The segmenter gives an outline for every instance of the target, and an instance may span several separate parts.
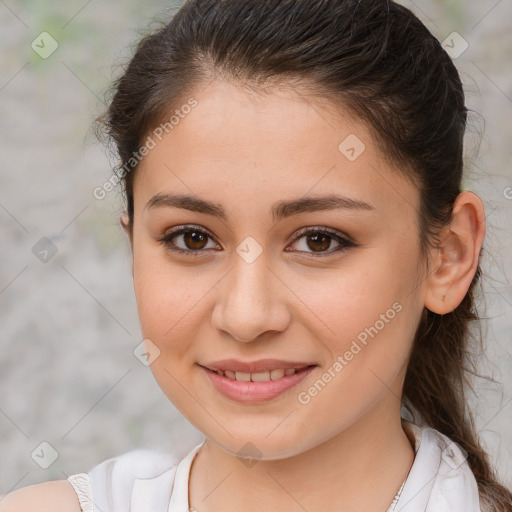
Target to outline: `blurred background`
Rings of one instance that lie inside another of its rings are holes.
[[[92,121],[103,110],[105,91],[132,54],[133,45],[156,20],[166,20],[182,2],[155,0],[151,2],[70,0],[64,3],[29,0],[0,0],[0,495],[26,485],[86,471],[107,458],[138,448],[170,449],[185,455],[203,436],[183,418],[159,389],[150,372],[132,353],[142,340],[132,285],[129,246],[117,221],[123,203],[117,190],[108,192],[103,200],[95,198],[92,191],[111,177],[109,157],[90,130]],[[483,292],[479,303],[486,353],[479,356],[480,370],[497,382],[474,379],[474,395],[470,396],[478,431],[504,483],[512,488],[512,129],[512,0],[419,0],[399,2],[412,9],[449,51],[461,74],[471,112],[467,140],[467,176],[464,185],[485,200],[488,226],[483,265]]]

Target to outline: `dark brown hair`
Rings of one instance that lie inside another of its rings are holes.
[[[450,221],[454,200],[461,191],[463,167],[463,140],[467,117],[463,88],[455,66],[438,41],[411,11],[389,0],[187,0],[165,26],[143,38],[122,76],[114,83],[112,100],[100,124],[109,141],[114,143],[119,159],[119,177],[123,183],[130,226],[133,222],[133,178],[137,167],[132,158],[150,132],[200,87],[216,77],[259,89],[278,84],[299,84],[347,109],[367,124],[375,138],[400,172],[418,186],[421,196],[418,215],[422,251],[437,244],[440,231]],[[471,413],[467,408],[464,389],[467,383],[467,372],[473,373],[468,347],[471,321],[478,320],[473,295],[482,273],[479,266],[468,292],[460,305],[451,314],[439,315],[425,309],[417,330],[404,384],[403,397],[429,425],[456,441],[468,454],[468,462],[477,480],[482,507],[492,511],[509,512],[512,505],[512,493],[499,483],[478,438]]]

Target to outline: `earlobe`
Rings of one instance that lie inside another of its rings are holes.
[[[132,278],[134,274],[133,255],[133,226],[131,225],[129,217],[126,212],[122,212],[120,216],[119,221],[123,229],[129,240],[131,250],[132,254],[132,262],[131,266],[132,270]]]
[[[129,239],[130,245],[133,251],[132,236],[132,227],[130,223],[129,217],[126,212],[122,212],[120,215],[119,221],[121,226],[122,226],[123,230],[128,237]]]
[[[128,234],[127,232],[129,224],[129,218],[126,212],[124,210],[120,215],[119,219],[120,223],[123,228],[124,231]]]
[[[478,266],[481,249],[485,235],[485,214],[483,204],[479,197],[467,190],[458,195],[454,203],[451,221],[444,229],[441,234],[439,244],[431,258],[431,266],[427,280],[425,300],[425,307],[436,314],[446,314],[457,308],[464,298],[470,286]]]

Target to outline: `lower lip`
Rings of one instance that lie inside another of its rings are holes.
[[[238,402],[247,403],[256,403],[268,401],[280,395],[302,381],[317,366],[309,366],[304,369],[299,371],[292,375],[285,376],[276,380],[271,380],[264,382],[244,382],[230,379],[204,367],[201,367],[206,373],[216,390],[225,396]]]

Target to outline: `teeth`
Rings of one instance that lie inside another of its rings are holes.
[[[250,373],[251,381],[256,382],[265,382],[271,380],[271,373],[267,371],[262,371],[264,372]]]
[[[276,380],[283,377],[285,374],[285,370],[283,369],[275,369],[270,372],[270,376],[271,380]]]
[[[274,369],[270,371],[258,372],[253,373],[243,372],[235,372],[227,370],[223,371],[219,369],[216,373],[222,376],[224,376],[230,379],[245,382],[266,382],[270,380],[277,380],[286,376],[292,375],[296,373],[296,369],[291,368],[289,369]]]

